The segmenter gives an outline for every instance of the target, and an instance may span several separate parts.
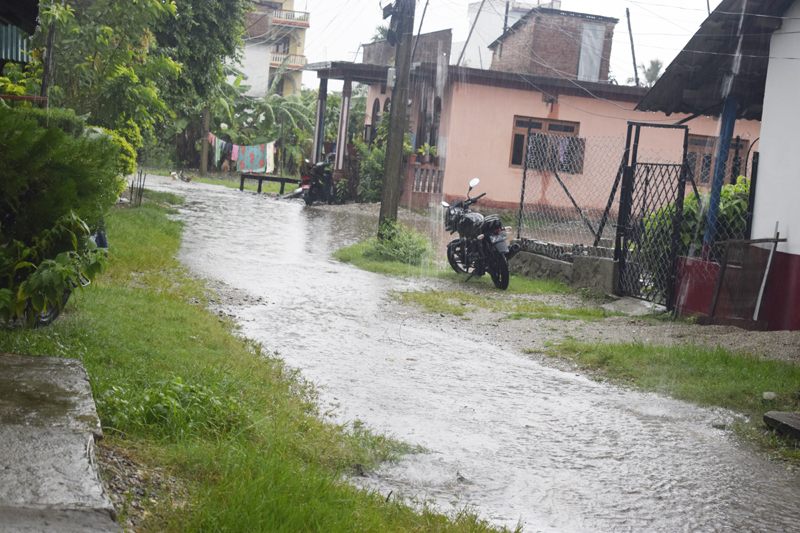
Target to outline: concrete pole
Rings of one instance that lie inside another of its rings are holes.
[[[397,78],[392,94],[386,150],[384,178],[383,183],[378,236],[382,237],[380,233],[380,224],[386,221],[396,221],[403,167],[403,150],[408,102],[408,91],[413,34],[415,0],[397,0],[400,12],[393,16],[402,16],[401,26],[402,32],[398,39],[396,54]]]
[[[328,79],[321,79],[318,94],[314,131],[312,154],[312,164],[315,164],[322,159],[322,152],[324,133],[325,117],[327,98],[327,89]]]
[[[350,103],[352,92],[352,82],[351,78],[345,78],[343,88],[337,140],[336,159],[333,174],[334,183],[338,183],[343,176],[345,156],[347,147],[347,136],[349,120]]]
[[[636,86],[639,87],[640,83],[638,75],[638,68],[636,64],[634,45],[630,17],[629,9],[626,7],[626,14],[631,45],[632,56],[634,69],[634,78]]]
[[[210,111],[208,107],[205,107],[203,114],[203,137],[201,140],[201,149],[200,172],[201,177],[205,177],[207,174],[208,152],[209,148],[208,137],[210,122]]]
[[[478,10],[476,14],[476,17],[470,29],[467,39],[456,64],[457,66],[461,66],[461,63],[470,39],[474,29],[476,25],[484,4],[486,0],[482,0]]]

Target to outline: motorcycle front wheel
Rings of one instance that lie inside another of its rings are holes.
[[[497,289],[506,290],[509,284],[509,268],[507,258],[504,253],[494,252],[492,259],[493,265],[492,263],[490,270],[490,275],[494,284]]]
[[[454,271],[459,274],[469,274],[471,271],[470,266],[466,258],[466,252],[465,248],[466,244],[465,240],[461,238],[457,238],[450,242],[447,247],[447,254],[448,262]]]

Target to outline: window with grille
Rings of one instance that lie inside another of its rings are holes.
[[[543,171],[555,171],[568,174],[582,174],[586,143],[585,139],[578,137],[579,127],[578,123],[551,120],[519,116],[515,116],[512,134],[512,141],[510,161],[510,166],[522,168],[524,160],[528,159],[528,168]],[[529,127],[532,135],[530,150],[528,155],[525,140]]]

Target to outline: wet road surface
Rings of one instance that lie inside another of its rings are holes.
[[[195,273],[245,291],[264,303],[233,309],[245,335],[264,343],[321,388],[321,402],[341,421],[359,421],[409,443],[424,446],[430,453],[413,455],[360,481],[368,488],[434,501],[444,512],[468,505],[493,522],[510,527],[522,523],[525,531],[589,532],[596,531],[800,531],[800,485],[796,476],[736,443],[728,432],[713,427],[732,422],[728,414],[649,394],[621,390],[577,375],[544,367],[522,354],[471,336],[454,333],[435,323],[413,318],[406,308],[391,301],[390,291],[418,288],[423,281],[390,279],[338,262],[329,256],[335,249],[373,235],[375,219],[305,207],[301,201],[281,201],[225,188],[155,179],[148,186],[172,191],[187,197],[179,218],[186,223],[180,259]]]

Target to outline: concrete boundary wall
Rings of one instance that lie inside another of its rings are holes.
[[[618,262],[605,258],[576,256],[572,263],[549,258],[544,256],[527,252],[519,252],[511,261],[509,267],[512,274],[524,276],[534,279],[539,278],[552,279],[573,287],[587,290],[592,293],[599,294],[616,294],[618,288],[619,272]]]

